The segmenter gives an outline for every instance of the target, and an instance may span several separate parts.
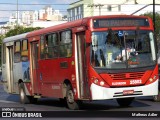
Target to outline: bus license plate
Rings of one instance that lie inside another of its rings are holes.
[[[123,95],[133,94],[134,92],[134,90],[123,90]]]

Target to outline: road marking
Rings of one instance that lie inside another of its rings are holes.
[[[18,103],[13,101],[12,101],[0,100],[0,102],[7,103]]]

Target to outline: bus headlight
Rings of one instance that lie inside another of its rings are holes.
[[[99,80],[97,79],[95,79],[94,82],[96,84],[98,84]]]
[[[104,85],[104,81],[101,81],[100,84],[102,87]]]
[[[149,81],[152,82],[153,80],[153,78],[150,78]]]
[[[95,84],[99,86],[105,87],[109,87],[109,85],[104,81],[95,77],[91,77],[91,81]]]
[[[155,76],[154,74],[153,78],[149,78],[150,83],[151,82],[154,82],[157,78],[156,74]]]

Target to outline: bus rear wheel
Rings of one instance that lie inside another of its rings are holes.
[[[36,104],[38,100],[38,98],[34,98],[33,96],[27,96],[29,100],[30,103]]]
[[[25,92],[24,85],[25,84],[21,83],[19,85],[19,89],[20,101],[23,105],[24,104],[31,102],[29,100],[29,98],[26,94]]]
[[[117,99],[117,103],[122,107],[126,107],[130,105],[134,99],[133,97],[129,98],[119,98]]]
[[[80,104],[79,105],[80,101],[75,101],[74,98],[74,93],[72,88],[71,85],[67,85],[66,98],[67,107],[72,110],[77,110],[81,107],[79,106]]]

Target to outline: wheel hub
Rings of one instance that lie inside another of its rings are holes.
[[[72,90],[69,90],[67,99],[69,103],[74,103],[74,98]]]
[[[22,89],[21,90],[20,95],[23,100],[25,95]]]

